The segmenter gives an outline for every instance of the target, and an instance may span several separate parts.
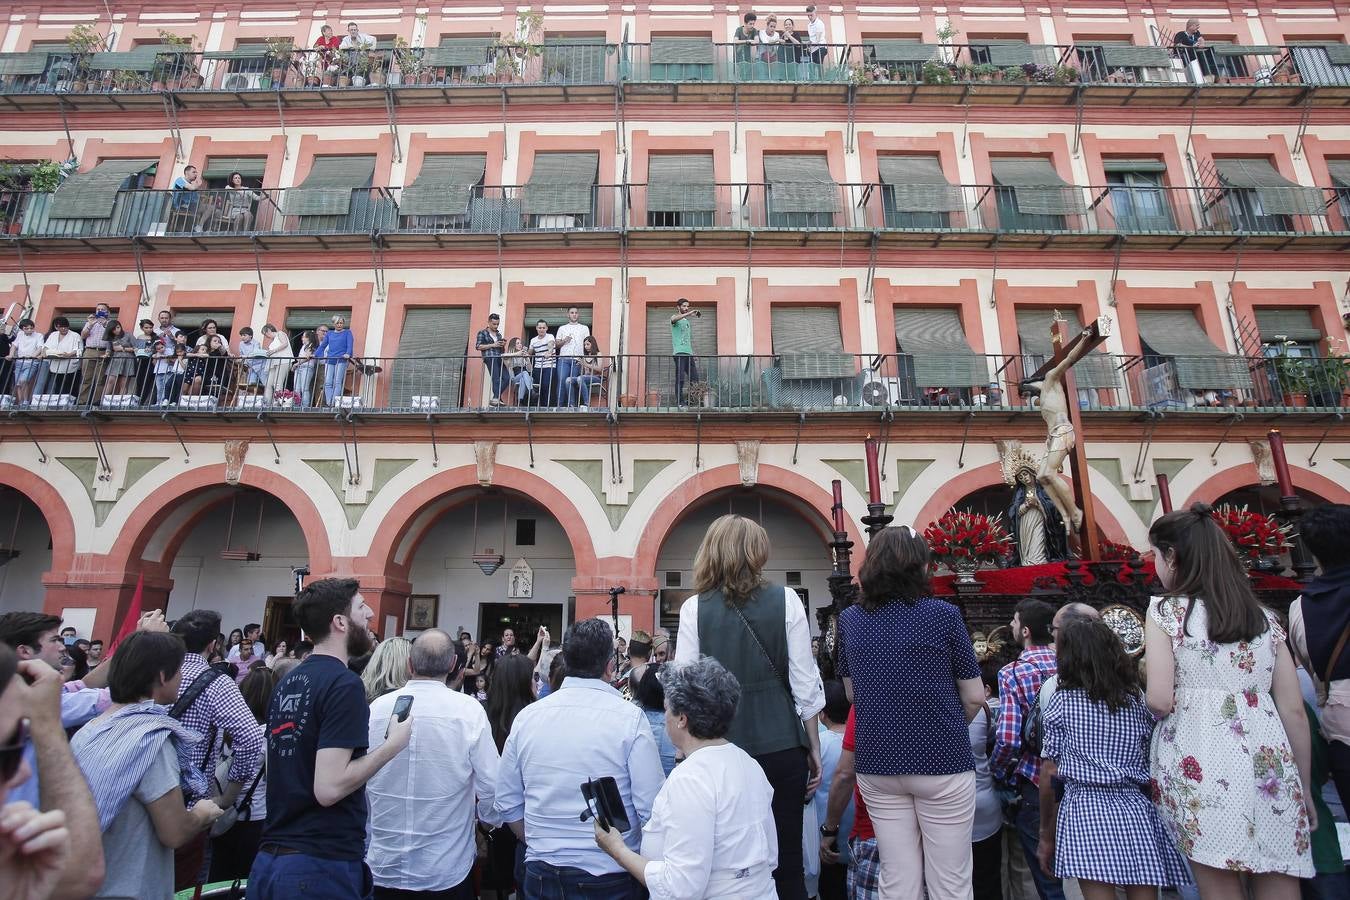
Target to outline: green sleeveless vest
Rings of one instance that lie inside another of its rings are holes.
[[[778,677],[741,619],[729,605],[723,593],[719,590],[698,596],[698,629],[700,653],[715,658],[736,676],[741,685],[741,697],[727,739],[752,756],[807,746],[804,728],[784,679]],[[786,592],[781,586],[765,586],[758,589],[741,610],[779,671],[787,677],[789,662],[785,625]]]

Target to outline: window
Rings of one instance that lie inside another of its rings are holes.
[[[995,158],[990,161],[995,186],[995,197],[1000,230],[1045,231],[1065,230],[1067,214],[1083,214],[1085,208],[1080,190],[1066,183],[1056,172],[1050,159],[1034,158]]]
[[[884,156],[877,159],[878,171],[882,186],[883,209],[887,228],[950,228],[950,213],[964,211],[964,204],[960,189],[950,184],[943,174],[939,159],[935,156]]]
[[[1314,324],[1310,309],[1256,309],[1255,314],[1257,328],[1262,345],[1262,353],[1267,357],[1284,356],[1313,358],[1319,356],[1319,346],[1323,337],[1320,331]]]
[[[1167,189],[1163,185],[1164,164],[1154,160],[1108,160],[1104,163],[1116,228],[1125,232],[1169,231],[1175,228]]]
[[[839,206],[839,188],[830,176],[827,157],[823,154],[813,155],[784,155],[766,155],[763,161],[765,182],[767,226],[783,228],[832,228]]]
[[[516,546],[534,546],[536,542],[536,519],[530,518],[524,518],[516,520],[516,535],[515,542]]]
[[[391,407],[420,409],[433,408],[454,408],[460,405],[466,352],[471,332],[471,308],[466,307],[417,307],[406,309],[397,352],[398,359],[388,361],[389,402]]]
[[[529,227],[542,230],[556,230],[593,227],[594,220],[599,154],[595,152],[549,152],[537,154],[529,180],[523,190],[522,211],[529,217]]]
[[[681,586],[682,578],[682,573],[678,571],[668,571],[665,575],[665,586],[669,588],[677,588]]]
[[[1299,185],[1282,176],[1267,158],[1230,158],[1215,160],[1214,165],[1219,183],[1223,187],[1221,215],[1226,214],[1229,225],[1237,230],[1257,232],[1288,232],[1294,229],[1293,216],[1325,216],[1326,203],[1320,190]]]
[[[695,154],[664,154],[650,156],[648,164],[647,204],[647,226],[652,227],[712,227],[717,208],[713,157],[711,153]]]

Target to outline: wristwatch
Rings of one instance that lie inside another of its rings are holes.
[[[824,837],[837,837],[840,831],[838,826],[832,828],[822,825],[819,828],[820,834]]]

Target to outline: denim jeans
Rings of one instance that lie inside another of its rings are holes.
[[[1022,801],[1016,817],[1016,825],[1018,836],[1039,895],[1042,900],[1065,900],[1061,881],[1044,873],[1041,868],[1037,857],[1040,827],[1040,799],[1038,787],[1028,781],[1021,781],[1020,786]]]
[[[558,406],[558,390],[561,384],[557,374],[558,370],[553,367],[538,367],[534,369],[533,377],[534,383],[539,387],[539,395],[538,406],[543,407]]]
[[[586,374],[570,379],[569,390],[570,397],[571,385],[576,385],[577,401],[580,405],[589,406],[593,386],[603,384],[603,377],[598,375]]]
[[[347,361],[340,359],[335,361],[329,360],[325,362],[324,393],[326,405],[333,406],[335,398],[343,395],[343,386],[347,369]]]
[[[373,900],[373,883],[371,873],[363,860],[330,860],[298,853],[279,855],[261,849],[255,860],[248,879],[247,900],[363,900]],[[263,845],[270,850],[275,845]]]
[[[524,880],[521,890],[524,900],[636,900],[641,896],[637,882],[625,872],[597,875],[593,875],[581,869],[555,866],[537,860],[526,862]]]
[[[575,405],[573,381],[578,375],[580,371],[579,359],[577,357],[559,356],[554,377],[559,394],[558,399],[559,404],[564,403],[569,406]]]
[[[497,355],[489,356],[485,354],[482,358],[484,365],[488,372],[492,391],[491,399],[499,399],[509,383],[509,376],[501,356]]]
[[[686,354],[678,354],[674,356],[675,378],[675,405],[680,406],[686,404],[685,389],[688,382],[698,380],[698,373],[694,356]]]

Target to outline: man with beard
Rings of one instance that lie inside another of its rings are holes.
[[[361,900],[372,897],[372,876],[364,861],[368,814],[365,783],[409,744],[413,718],[391,721],[385,742],[367,754],[369,712],[361,679],[347,668],[347,659],[369,653],[372,641],[367,625],[373,614],[360,593],[357,580],[329,578],[313,582],[302,591],[293,606],[296,621],[315,645],[312,653],[276,686],[268,709],[267,818],[248,882],[248,900],[293,900],[295,884],[308,884],[325,898]]]

